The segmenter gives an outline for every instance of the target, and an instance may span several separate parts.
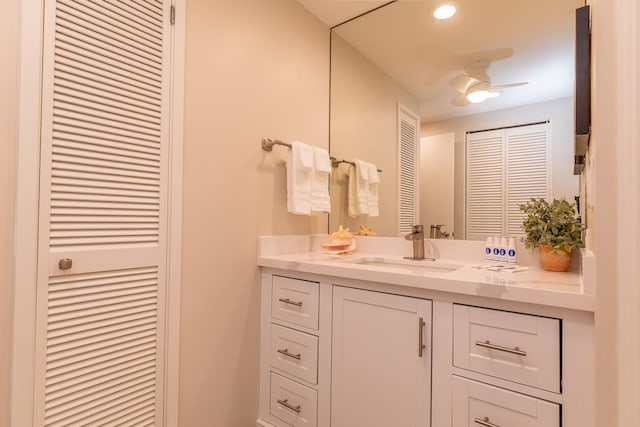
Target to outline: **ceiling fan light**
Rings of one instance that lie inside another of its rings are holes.
[[[450,3],[446,3],[439,6],[434,10],[433,14],[436,19],[442,20],[450,18],[455,15],[456,11],[456,7]]]
[[[486,90],[476,90],[478,91],[473,91],[467,94],[466,96],[469,102],[474,103],[479,103],[483,102],[490,97],[490,92]]]

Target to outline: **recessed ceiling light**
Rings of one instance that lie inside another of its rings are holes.
[[[453,4],[449,3],[448,3],[441,5],[435,9],[433,14],[436,19],[442,20],[450,18],[456,13],[456,8]]]

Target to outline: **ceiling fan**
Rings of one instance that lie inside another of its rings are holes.
[[[449,83],[453,87],[461,93],[451,100],[451,103],[456,106],[464,106],[473,103],[478,103],[483,102],[487,99],[499,96],[498,90],[529,84],[524,82],[496,85],[491,86],[491,81],[487,73],[490,63],[488,60],[478,60],[464,67],[467,74],[460,75],[453,78]]]

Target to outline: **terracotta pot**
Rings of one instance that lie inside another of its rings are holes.
[[[561,250],[559,253],[551,253],[553,247],[549,245],[540,245],[539,250],[540,262],[543,269],[549,271],[566,272],[570,266],[572,253]]]

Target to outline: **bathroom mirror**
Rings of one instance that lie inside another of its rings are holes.
[[[330,150],[333,157],[346,160],[360,159],[374,163],[382,172],[378,190],[380,215],[376,217],[360,216],[352,219],[347,212],[347,183],[348,163],[337,165],[331,178],[332,212],[328,223],[331,231],[341,224],[356,232],[360,225],[373,228],[379,236],[395,236],[399,234],[399,210],[398,111],[413,111],[418,118],[419,154],[416,194],[420,213],[416,222],[424,224],[427,231],[430,224],[445,224],[444,229],[459,239],[465,239],[465,159],[466,132],[549,121],[550,151],[549,167],[550,197],[571,200],[578,194],[579,180],[573,173],[573,116],[574,28],[575,10],[584,0],[481,0],[455,0],[459,12],[450,20],[438,21],[432,15],[437,1],[407,1],[399,0],[331,29],[331,67]],[[483,71],[490,77],[491,85],[511,85],[498,91],[500,96],[481,103],[456,106],[451,103],[461,93],[449,82],[461,76],[471,75],[478,63],[485,63]]]

